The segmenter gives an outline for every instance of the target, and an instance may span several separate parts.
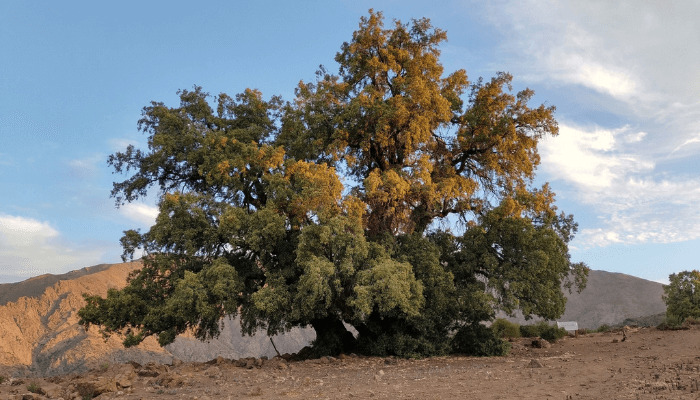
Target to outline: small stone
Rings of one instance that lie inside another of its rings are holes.
[[[205,371],[205,375],[211,378],[217,378],[221,376],[221,372],[219,368],[215,366],[212,366]]]
[[[529,367],[532,368],[542,368],[543,366],[540,361],[539,361],[535,359],[531,359],[530,364],[529,362]]]
[[[253,358],[247,358],[246,361],[245,368],[250,370],[251,369],[255,368],[255,359]]]

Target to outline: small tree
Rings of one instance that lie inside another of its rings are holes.
[[[700,318],[700,273],[697,269],[692,271],[685,271],[675,274],[670,274],[669,279],[670,283],[664,287],[665,294],[663,298],[667,306],[667,321],[671,322],[682,323],[688,318]]]
[[[454,348],[451,339],[457,331],[461,352],[473,348],[464,342],[485,337],[480,323],[494,318],[496,308],[554,319],[564,312],[565,300],[560,284],[584,286],[587,268],[570,262],[567,244],[577,230],[572,216],[557,211],[550,186],[533,187],[540,138],[558,134],[553,107],[528,105],[534,93],[528,89],[513,93],[510,74],[500,73],[487,82],[479,79],[470,84],[464,69],[445,74],[439,60],[439,46],[447,36],[425,19],[385,27],[381,13],[371,12],[336,56],[340,73],[334,76],[321,68],[314,83],[299,83],[294,101],[287,103],[276,97],[266,100],[254,89],[232,97],[222,93],[214,100],[200,88],[180,92],[180,107],[171,108],[156,102],[145,108],[138,127],[148,136],[148,150],[130,147],[109,157],[114,170],[132,175],[113,185],[117,204],[133,201],[155,186],[160,189],[159,216],[148,232],[127,231],[122,242],[127,258],[138,248],[145,250],[144,267],[132,276],[126,289],[110,291],[106,298],[90,296],[79,314],[84,325],[99,324],[106,333],[123,332],[128,346],[155,334],[163,346],[188,329],[202,339],[217,335],[223,315],[240,314],[244,334],[262,328],[272,335],[300,325],[316,329],[315,354],[361,351],[372,354],[410,356],[446,353]],[[450,221],[461,221],[460,235],[445,227]],[[360,332],[357,339],[345,329],[344,321]]]

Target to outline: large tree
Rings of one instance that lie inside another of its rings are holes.
[[[479,323],[493,318],[496,309],[553,319],[564,312],[562,285],[584,287],[587,268],[570,262],[567,245],[577,229],[572,217],[558,212],[549,186],[533,187],[540,138],[558,134],[553,107],[528,105],[533,93],[529,88],[513,94],[510,74],[500,73],[488,81],[469,83],[465,70],[444,74],[438,46],[447,36],[425,19],[384,27],[382,14],[369,11],[350,42],[344,43],[335,58],[340,67],[338,76],[321,69],[315,82],[298,84],[294,101],[286,103],[276,97],[266,100],[254,89],[232,97],[222,93],[213,99],[199,87],[179,92],[181,103],[176,109],[156,102],[145,108],[138,127],[148,136],[148,150],[129,147],[108,159],[116,172],[129,174],[126,180],[115,183],[112,193],[119,205],[136,200],[154,186],[159,189],[159,216],[148,232],[127,231],[121,240],[127,257],[143,249],[144,268],[132,275],[126,289],[110,291],[106,298],[87,296],[87,306],[79,312],[84,325],[99,324],[106,333],[123,332],[127,346],[154,334],[163,346],[190,328],[202,339],[217,335],[223,315],[240,314],[244,334],[263,328],[271,335],[298,326],[312,326],[318,334],[314,346],[318,354],[352,350],[375,354],[420,355],[448,353],[455,332],[478,329]],[[346,330],[343,321],[359,331],[357,339]]]

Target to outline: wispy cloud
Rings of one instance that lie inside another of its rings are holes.
[[[700,133],[700,68],[700,46],[694,45],[700,37],[700,26],[697,22],[700,6],[699,2],[647,2],[559,1],[519,0],[490,2],[485,8],[485,15],[504,35],[502,62],[519,77],[539,84],[546,83],[560,87],[581,86],[604,96],[595,99],[597,106],[625,117],[671,127],[663,132],[665,137],[655,143],[657,150],[669,152]]]
[[[106,157],[100,154],[78,159],[74,159],[67,162],[68,172],[71,177],[82,179],[85,179],[93,177],[98,173],[101,168],[105,168],[105,163]]]
[[[573,245],[581,247],[598,247],[616,244],[661,243],[677,242],[700,238],[700,178],[695,165],[700,153],[700,58],[700,46],[695,45],[700,34],[697,17],[700,13],[700,2],[638,2],[505,0],[488,3],[484,13],[503,35],[502,62],[518,77],[535,86],[545,84],[554,89],[553,93],[584,93],[576,102],[591,111],[560,123],[560,136],[542,142],[542,171],[546,179],[556,181],[555,191],[566,194],[567,198],[586,205],[593,215],[581,229]],[[590,118],[598,109],[608,122],[608,126],[580,118]]]
[[[154,224],[159,211],[158,207],[145,204],[145,203],[136,202],[134,203],[127,203],[119,208],[121,214],[131,220],[138,223],[143,227],[148,228]]]
[[[90,265],[101,258],[102,250],[95,248],[85,248],[66,242],[62,237],[59,231],[47,222],[21,216],[0,214],[0,268],[5,276],[19,280],[46,273],[62,273],[74,268]]]
[[[685,175],[674,175],[659,173],[654,162],[646,160],[641,154],[629,153],[628,144],[643,141],[646,135],[642,132],[633,132],[627,126],[613,131],[595,127],[587,129],[562,124],[559,137],[549,139],[543,142],[541,148],[543,171],[554,179],[567,183],[572,197],[585,204],[595,207],[600,223],[596,226],[583,227],[576,240],[576,246],[587,247],[604,246],[617,243],[667,243],[700,238],[700,213],[697,209],[700,199],[700,179]]]
[[[596,196],[602,192],[610,192],[612,187],[631,174],[636,174],[653,170],[654,163],[634,154],[625,153],[619,144],[640,142],[644,137],[646,133],[631,131],[629,127],[624,127],[612,130],[599,127],[593,127],[588,129],[561,123],[559,136],[542,141],[540,148],[543,164],[543,170],[555,179],[559,179],[572,183],[588,196]]]

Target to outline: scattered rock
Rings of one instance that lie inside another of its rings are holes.
[[[213,378],[219,378],[221,375],[222,374],[220,369],[216,366],[212,366],[205,371],[205,375],[208,377]]]
[[[158,378],[155,382],[156,385],[162,386],[168,388],[180,387],[184,386],[185,382],[184,378],[178,374],[171,372],[169,372]]]
[[[229,363],[230,361],[221,356],[218,356],[218,357],[214,359],[209,361],[207,364],[222,364]]]
[[[550,348],[551,346],[551,344],[546,340],[541,338],[537,338],[532,341],[532,347],[537,348]]]
[[[247,369],[251,369],[255,368],[255,358],[249,358],[245,360],[247,361],[246,362],[245,367]]]
[[[168,372],[169,369],[168,366],[161,364],[149,363],[137,372],[138,375],[142,377],[156,377],[163,373]]]
[[[42,390],[44,395],[52,399],[56,399],[64,397],[66,391],[63,387],[58,384],[49,382],[42,383]]]

